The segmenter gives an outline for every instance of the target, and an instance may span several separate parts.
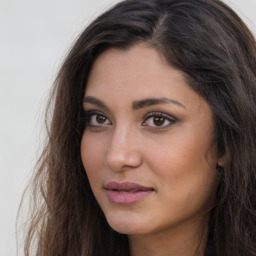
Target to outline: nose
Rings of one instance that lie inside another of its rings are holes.
[[[140,166],[142,162],[142,155],[140,149],[139,143],[138,136],[135,130],[130,127],[116,127],[113,132],[106,152],[105,159],[105,163],[107,167],[114,171],[120,171],[131,168],[135,168]]]

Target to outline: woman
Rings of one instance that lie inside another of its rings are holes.
[[[217,0],[130,0],[121,2],[98,18],[81,34],[64,62],[56,80],[51,98],[54,108],[48,133],[49,139],[38,164],[37,172],[33,180],[35,205],[26,242],[25,254],[31,256],[32,244],[36,238],[36,255],[84,255],[125,255],[224,256],[256,256],[256,175],[256,44],[253,36],[241,20],[228,6]]]

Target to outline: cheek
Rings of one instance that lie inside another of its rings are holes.
[[[170,201],[174,205],[181,207],[185,207],[187,205],[192,205],[196,207],[207,202],[208,200],[214,193],[217,178],[216,165],[216,152],[215,147],[212,147],[208,141],[196,140],[196,138],[190,138],[182,136],[184,137],[174,137],[170,143],[163,143],[160,148],[155,148],[155,153],[151,154],[148,150],[148,157],[150,165],[150,168],[158,178],[163,195],[167,195],[166,200]]]
[[[162,141],[153,145],[145,147],[144,152],[147,152],[147,158],[152,166],[152,170],[158,171],[165,175],[172,173],[172,175],[185,173],[189,174],[196,170],[201,171],[199,170],[210,168],[215,165],[216,158],[214,151],[210,145],[210,143],[205,143],[195,138],[190,138],[182,136],[178,137],[172,136],[175,137],[167,141]],[[178,171],[173,173],[169,170]],[[152,153],[152,148],[154,149]]]
[[[100,166],[102,162],[103,161],[99,161],[104,158],[104,154],[102,145],[99,140],[95,140],[95,138],[94,137],[90,135],[90,136],[85,132],[84,132],[81,143],[81,156],[83,165],[89,180],[92,187],[93,189],[94,184],[96,184],[101,176],[101,171],[104,169]]]

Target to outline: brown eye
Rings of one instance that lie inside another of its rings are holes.
[[[111,123],[109,119],[104,114],[98,113],[90,113],[89,116],[88,124],[91,126],[101,126],[110,125]]]
[[[101,124],[105,123],[105,122],[107,118],[105,116],[101,115],[97,115],[96,118],[97,123]]]
[[[154,125],[157,126],[162,126],[165,122],[165,118],[161,117],[154,117],[153,120]]]
[[[167,128],[176,122],[176,119],[169,115],[164,113],[158,112],[154,112],[152,113],[148,113],[150,114],[146,115],[145,120],[142,125],[144,126],[148,126],[149,128],[158,129],[163,129]]]

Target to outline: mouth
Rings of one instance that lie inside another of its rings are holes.
[[[131,182],[123,182],[121,183],[114,181],[107,183],[105,187],[106,191],[106,194],[110,202],[115,204],[124,205],[132,204],[136,203],[149,196],[154,190],[152,187],[147,187]]]

